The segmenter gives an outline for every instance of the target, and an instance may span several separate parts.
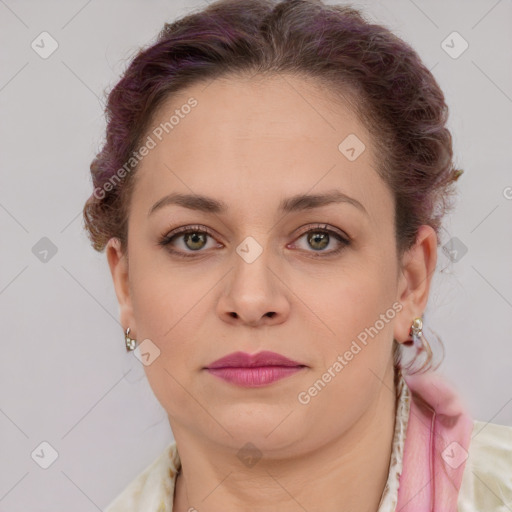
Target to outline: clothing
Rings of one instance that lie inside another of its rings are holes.
[[[439,510],[446,512],[457,512],[457,501],[471,439],[471,432],[474,424],[463,403],[448,382],[438,374],[431,371],[406,377],[406,381],[412,395],[404,448],[397,507],[402,512],[429,512]]]
[[[456,502],[451,509],[440,500],[432,509],[427,497],[418,503],[417,512],[428,503],[428,510],[434,512],[447,512],[455,507],[457,512],[510,512],[512,508],[512,427],[472,420],[468,439],[467,460],[459,465],[457,470],[463,468],[459,490],[457,484],[453,489]],[[388,476],[377,512],[390,512],[403,511],[417,500],[421,493],[416,493],[411,501],[399,503],[407,495],[404,483],[404,467],[408,464],[408,476],[428,463],[419,464],[423,459],[409,460],[405,451],[407,434],[411,434],[410,425],[421,423],[424,401],[437,411],[448,411],[449,415],[438,414],[437,418],[442,420],[458,418],[453,399],[440,403],[436,396],[445,396],[445,383],[440,376],[416,377],[399,376],[397,384],[397,402],[393,442]],[[141,472],[108,506],[104,512],[172,512],[175,483],[181,464],[175,440],[165,448],[162,454]],[[459,452],[452,450],[451,454],[460,457],[463,452],[458,448]],[[422,449],[429,444],[418,442]],[[421,492],[431,487],[422,485]],[[438,486],[435,490],[441,494],[442,487]],[[447,426],[448,430],[454,422],[450,421]],[[413,449],[408,449],[407,453],[413,453]],[[420,478],[419,472],[415,477]]]

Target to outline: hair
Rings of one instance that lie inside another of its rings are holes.
[[[439,240],[441,219],[451,208],[455,182],[463,171],[454,168],[451,134],[445,125],[449,115],[443,93],[432,74],[410,46],[383,26],[369,22],[361,12],[348,5],[325,5],[322,0],[219,0],[201,10],[165,24],[152,45],[138,50],[120,80],[109,93],[105,111],[107,122],[105,142],[90,166],[94,192],[86,201],[83,211],[85,226],[94,249],[103,252],[109,238],[119,238],[122,252],[127,254],[129,205],[134,185],[137,166],[133,156],[141,144],[159,107],[174,94],[193,84],[218,78],[289,73],[325,86],[326,94],[333,94],[352,108],[371,135],[372,146],[379,157],[376,170],[394,194],[396,246],[399,256],[415,242],[419,226],[426,224],[432,226]],[[400,367],[401,345],[394,339],[393,359],[395,368]],[[133,168],[126,172],[127,161]]]

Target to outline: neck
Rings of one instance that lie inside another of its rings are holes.
[[[246,510],[261,512],[273,509],[282,512],[295,512],[300,509],[353,512],[376,512],[388,477],[396,413],[396,393],[391,393],[389,389],[394,389],[393,374],[382,386],[380,393],[371,406],[350,428],[339,436],[310,450],[285,458],[262,458],[250,468],[244,467],[236,456],[237,451],[213,444],[191,435],[189,429],[173,428],[182,465],[176,481],[173,512],[187,512],[197,510],[204,512],[218,511],[231,512]]]

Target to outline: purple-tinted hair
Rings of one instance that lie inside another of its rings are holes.
[[[433,76],[411,47],[384,27],[367,21],[361,12],[348,5],[325,5],[322,0],[220,0],[199,11],[188,15],[172,23],[165,23],[154,44],[139,51],[118,83],[109,94],[106,108],[107,126],[105,143],[91,164],[94,192],[83,207],[85,226],[94,249],[102,251],[111,237],[119,237],[123,251],[127,250],[128,212],[137,166],[126,173],[126,164],[143,141],[159,106],[176,92],[192,84],[220,77],[290,73],[325,85],[326,94],[337,96],[355,111],[370,133],[378,167],[377,171],[391,189],[395,199],[395,228],[398,254],[414,245],[419,226],[425,224],[433,226],[438,236],[442,217],[452,206],[453,186],[462,171],[454,168],[451,134],[446,127],[448,109],[442,92]]]

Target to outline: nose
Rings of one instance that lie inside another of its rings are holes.
[[[264,251],[255,261],[249,263],[236,256],[235,266],[228,276],[226,285],[218,302],[218,314],[225,321],[232,324],[241,324],[253,327],[283,323],[289,317],[290,303],[288,296],[288,289],[282,278],[270,265]]]

